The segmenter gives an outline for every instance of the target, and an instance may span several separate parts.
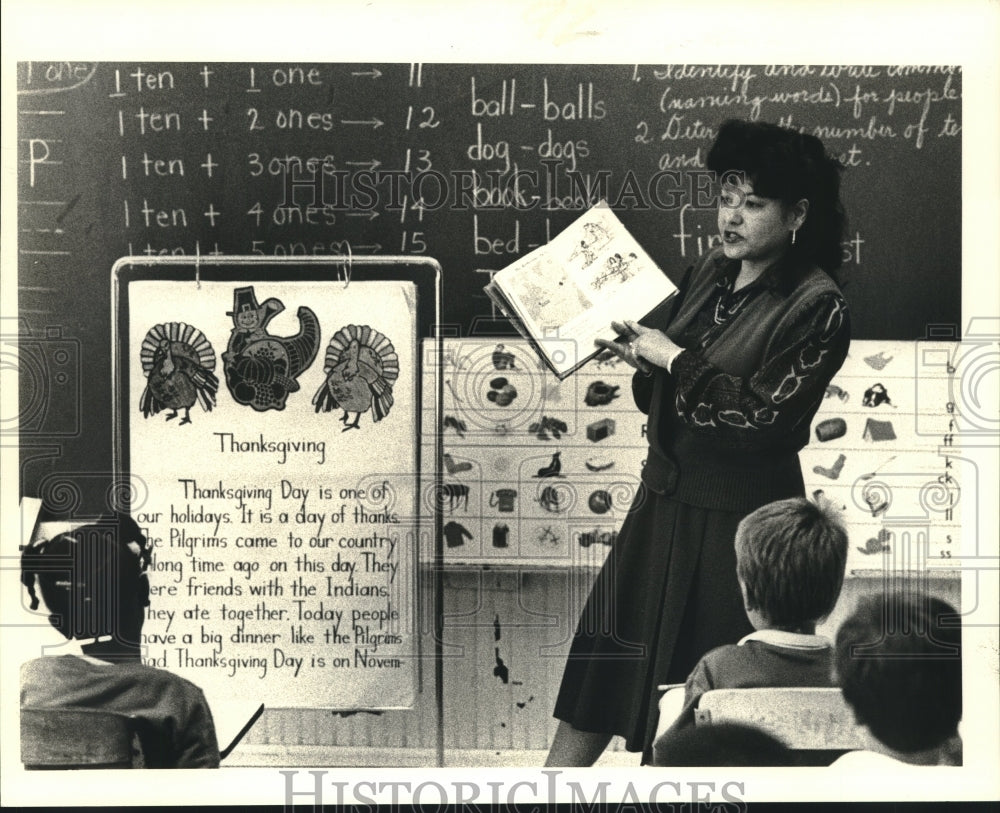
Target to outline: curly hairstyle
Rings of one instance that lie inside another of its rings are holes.
[[[790,256],[797,261],[791,264],[800,270],[814,264],[826,271],[839,283],[834,274],[842,263],[841,242],[846,229],[846,214],[840,198],[840,176],[843,166],[837,158],[828,154],[820,138],[770,123],[731,119],[723,122],[705,163],[721,180],[734,172],[751,184],[756,195],[780,200],[787,207],[793,206],[801,199],[810,202],[806,219],[797,232],[795,244],[788,247]]]
[[[93,523],[25,548],[21,556],[21,582],[27,589],[33,611],[39,607],[36,583],[49,614],[49,622],[68,639],[88,639],[106,635],[130,638],[137,634],[131,614],[149,604],[149,588],[145,573],[151,557],[146,538],[134,520],[126,515],[118,514],[102,517]],[[135,644],[139,641],[123,640]]]

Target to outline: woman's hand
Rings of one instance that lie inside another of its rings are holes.
[[[622,336],[627,338],[625,342],[600,339],[596,339],[596,344],[622,359],[631,366],[645,373],[650,373],[653,365],[666,368],[670,362],[682,349],[661,331],[653,328],[648,328],[630,320],[622,322],[612,321],[612,328]]]

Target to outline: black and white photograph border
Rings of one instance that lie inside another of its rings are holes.
[[[664,769],[601,763],[593,769],[325,767],[322,762],[186,772],[181,782],[166,772],[115,773],[113,783],[93,772],[26,772],[18,757],[18,664],[32,656],[30,632],[22,618],[0,617],[0,792],[5,806],[244,805],[389,805],[461,803],[472,809],[563,803],[585,806],[652,803],[657,810],[754,810],[772,802],[979,802],[1000,800],[1000,730],[998,552],[1000,533],[996,497],[1000,483],[1000,436],[996,401],[1000,371],[1000,251],[995,234],[1000,217],[1000,5],[994,1],[834,3],[692,3],[531,0],[496,3],[374,1],[341,3],[175,2],[156,10],[119,2],[77,4],[56,0],[48,3],[4,2],[2,14],[2,264],[0,312],[5,325],[19,317],[18,174],[26,171],[17,130],[17,63],[34,59],[98,59],[102,61],[320,62],[602,63],[960,65],[962,69],[962,341],[950,364],[957,377],[952,387],[978,421],[951,442],[976,493],[964,493],[959,562],[963,621],[964,763],[962,767],[844,775],[828,769]],[[19,586],[20,470],[17,436],[6,431],[19,416],[18,373],[4,358],[0,396],[0,518],[0,576],[4,590]],[[934,192],[915,178],[906,196],[915,207],[934,207]]]

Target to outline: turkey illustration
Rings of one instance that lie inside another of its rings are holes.
[[[173,420],[183,409],[184,415],[178,425],[191,423],[190,408],[198,402],[206,413],[215,405],[219,382],[214,372],[216,362],[214,348],[200,330],[183,322],[170,322],[156,325],[147,332],[140,349],[140,359],[147,383],[140,398],[139,406],[145,418],[157,414],[163,410],[171,410],[165,420]]]
[[[301,389],[297,379],[312,363],[320,347],[320,328],[318,319],[312,310],[304,306],[298,308],[299,332],[293,336],[283,337],[272,335],[267,328],[269,322],[284,309],[284,304],[273,296],[258,305],[254,290],[251,286],[234,289],[234,310],[226,313],[233,318],[234,327],[231,332],[227,349],[222,356],[227,386],[235,401],[259,411],[284,409],[289,394]]]
[[[342,431],[359,427],[360,416],[370,409],[373,422],[378,422],[388,414],[394,402],[391,386],[399,376],[399,360],[391,341],[380,332],[366,325],[360,326],[351,324],[341,328],[331,339],[326,351],[324,370],[326,379],[313,398],[316,412],[328,412],[338,408],[344,413],[340,420],[346,425]],[[354,421],[349,423],[350,414],[354,412]]]

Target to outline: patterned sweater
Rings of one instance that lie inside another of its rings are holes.
[[[740,266],[716,249],[702,257],[690,271],[681,301],[664,329],[685,350],[674,359],[671,374],[659,368],[650,376],[635,374],[632,390],[638,407],[649,416],[650,453],[642,474],[647,488],[693,505],[746,512],[768,501],[802,493],[803,487],[797,452],[808,442],[811,422],[823,399],[827,385],[846,357],[850,341],[850,321],[846,303],[832,280],[820,269],[807,270],[791,290],[782,287],[777,266],[737,292],[731,290]]]

